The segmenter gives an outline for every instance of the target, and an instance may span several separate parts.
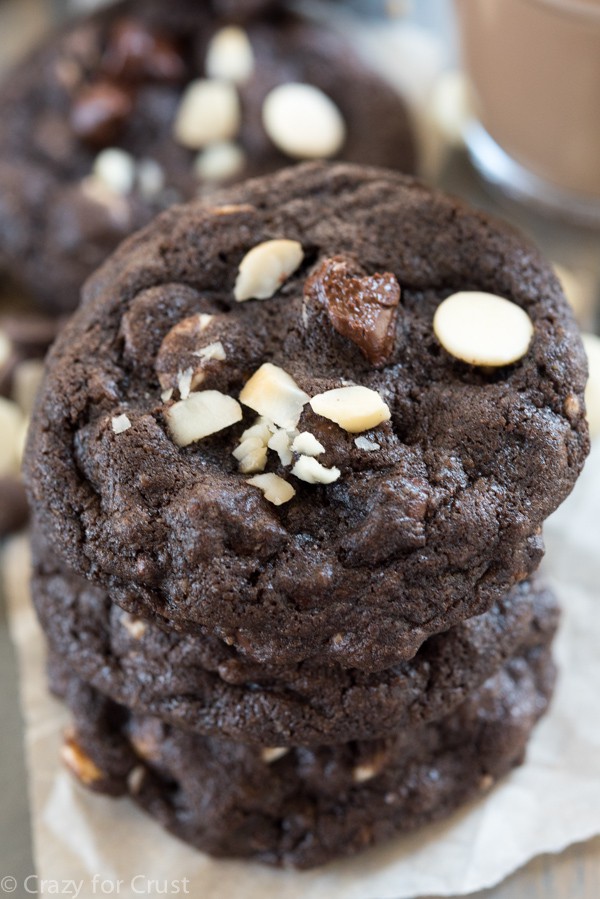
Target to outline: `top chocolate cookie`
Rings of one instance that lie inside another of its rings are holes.
[[[82,282],[123,239],[169,205],[221,184],[272,171],[298,159],[335,158],[414,171],[414,146],[406,109],[398,94],[365,68],[336,35],[281,11],[271,0],[170,0],[127,0],[73,25],[40,48],[7,79],[0,91],[0,116],[7,125],[0,135],[0,264],[48,309],[69,310],[76,306]]]
[[[83,303],[51,352],[30,435],[25,464],[34,512],[42,531],[71,567],[110,589],[113,600],[129,611],[189,630],[203,625],[259,662],[286,664],[316,655],[353,668],[379,669],[411,657],[425,638],[483,610],[537,566],[542,552],[540,524],[571,490],[589,448],[583,401],[586,365],[576,325],[551,269],[517,233],[455,200],[396,173],[353,166],[309,164],[241,185],[209,203],[175,207],[124,244],[86,286]]]

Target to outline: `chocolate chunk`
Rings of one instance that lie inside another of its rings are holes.
[[[174,41],[169,39],[150,30],[141,22],[134,18],[124,18],[116,22],[112,29],[106,51],[102,63],[103,70],[112,78],[129,81],[141,81],[145,80],[175,82],[182,80],[186,73],[185,63]]]
[[[99,81],[82,89],[76,97],[71,113],[71,125],[77,137],[89,144],[100,147],[107,146],[117,139],[123,125],[133,110],[133,99],[130,91],[126,88],[108,81]]]
[[[394,275],[389,273],[368,276],[358,264],[341,256],[336,256],[324,261],[306,282],[305,293],[314,295],[325,308],[333,326],[338,333],[354,342],[369,361],[374,365],[382,365],[388,360],[394,350],[395,324],[400,295],[400,287]]]

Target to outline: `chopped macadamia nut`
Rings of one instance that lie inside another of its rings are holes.
[[[267,461],[267,447],[263,445],[248,451],[241,459],[239,463],[239,468],[240,472],[247,474],[264,471]]]
[[[165,403],[171,400],[172,397],[174,393],[174,388],[168,388],[161,393],[161,400]]]
[[[181,399],[187,399],[190,394],[192,386],[193,371],[192,368],[187,368],[178,374],[178,388]]]
[[[381,449],[380,444],[367,438],[363,436],[356,437],[354,442],[357,448],[366,451],[375,451]]]
[[[190,149],[200,149],[215,142],[231,140],[238,132],[241,121],[241,112],[238,94],[234,85],[226,81],[210,79],[199,79],[190,83],[183,94],[176,117],[174,127],[174,136],[179,143]]]
[[[121,623],[133,639],[140,640],[148,629],[146,623],[140,619],[139,619],[124,611],[120,618]]]
[[[268,420],[260,416],[251,427],[245,430],[241,436],[241,442],[251,437],[259,437],[266,446],[271,436],[275,430],[275,425],[268,422]]]
[[[325,452],[325,448],[317,439],[314,435],[309,432],[303,432],[296,436],[292,444],[292,450],[294,452],[308,456],[317,456]]]
[[[286,83],[276,87],[269,93],[264,102],[262,112],[263,125],[268,135],[277,148],[287,155],[295,159],[324,159],[333,157],[342,149],[346,136],[346,126],[340,110],[326,94],[313,85],[302,83]]]
[[[124,150],[117,148],[108,148],[101,151],[95,159],[93,167],[93,175],[109,189],[120,195],[126,195],[132,192],[136,177],[136,163],[132,156]]]
[[[231,81],[238,84],[244,84],[250,77],[254,69],[254,53],[248,35],[242,28],[235,26],[226,26],[218,31],[213,37],[208,46],[205,65],[206,72],[209,77]]]
[[[12,395],[24,415],[31,415],[36,397],[44,375],[45,367],[43,361],[39,359],[25,359],[18,364],[14,370],[13,375],[13,380]]]
[[[251,299],[267,299],[273,296],[291,274],[295,272],[302,263],[304,256],[302,246],[298,241],[283,239],[274,239],[256,245],[242,259],[234,289],[235,300],[241,302]]]
[[[364,783],[374,778],[378,772],[377,768],[370,764],[361,764],[354,767],[352,776],[355,783]]]
[[[205,437],[218,432],[242,420],[243,415],[241,407],[235,399],[217,391],[208,390],[192,393],[189,397],[174,404],[166,410],[165,415],[172,438],[178,446],[184,447]]]
[[[271,764],[288,754],[290,750],[286,747],[264,747],[261,751],[261,759],[267,764]]]
[[[260,489],[263,493],[266,500],[277,506],[281,505],[291,500],[296,492],[292,485],[277,475],[272,473],[260,474],[248,479],[247,483]]]
[[[0,440],[0,476],[15,474],[19,471],[20,444],[21,445],[23,425],[25,420],[17,404],[0,396],[0,432],[2,436]]]
[[[291,470],[292,475],[310,484],[329,484],[337,480],[341,474],[340,470],[334,467],[328,469],[320,463],[313,457],[302,455]]]
[[[12,345],[10,340],[6,334],[0,331],[0,368],[6,364],[9,360],[11,355],[12,349]]]
[[[391,418],[390,409],[377,392],[363,386],[355,385],[330,390],[316,396],[310,400],[311,407],[315,413],[337,424],[350,433],[359,433],[370,429]]]
[[[165,186],[165,176],[164,171],[159,163],[153,159],[147,158],[139,161],[137,165],[136,178],[139,191],[142,197],[147,200],[152,200],[160,194]]]
[[[146,768],[142,765],[136,765],[129,773],[127,777],[127,786],[129,791],[132,795],[136,795],[140,791],[146,775]]]
[[[219,361],[225,361],[226,355],[223,345],[221,341],[217,341],[210,344],[196,352],[193,354],[202,359],[207,360],[213,359]]]
[[[462,291],[449,296],[437,308],[433,322],[434,333],[445,350],[451,355],[471,365],[491,367],[505,366],[516,362],[527,354],[534,332],[533,324],[527,313],[512,301],[496,295],[478,291]]]
[[[304,406],[310,399],[308,395],[300,389],[292,377],[282,369],[270,363],[264,363],[255,373],[245,385],[240,395],[240,399],[242,403],[286,430],[291,430],[296,427]]]
[[[259,436],[252,436],[250,437],[246,437],[235,449],[232,454],[239,462],[249,453],[257,449],[266,447],[264,442]]]
[[[291,441],[290,434],[284,429],[278,429],[270,438],[268,442],[268,447],[277,453],[282,465],[289,466],[292,461]]]
[[[73,735],[66,735],[60,753],[62,761],[81,783],[89,786],[103,779],[103,773],[94,762],[84,751],[78,744]]]
[[[132,425],[130,420],[126,414],[120,414],[120,415],[113,417],[111,421],[112,429],[115,434],[120,434],[130,429]]]

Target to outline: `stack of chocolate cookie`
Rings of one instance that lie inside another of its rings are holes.
[[[128,794],[174,833],[205,851],[309,868],[446,815],[521,762],[530,732],[549,701],[555,673],[549,649],[558,618],[554,598],[533,576],[542,555],[542,522],[570,492],[589,448],[583,398],[586,365],[577,329],[556,279],[539,254],[510,229],[400,174],[349,165],[308,164],[243,184],[210,200],[174,208],[124,244],[87,283],[81,306],[51,351],[25,458],[28,487],[35,520],[33,596],[50,646],[51,685],[68,703],[74,716],[62,757],[80,780],[94,789]]]

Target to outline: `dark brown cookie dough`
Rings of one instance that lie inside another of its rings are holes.
[[[341,856],[351,856],[368,847],[447,816],[471,798],[490,789],[497,780],[523,761],[527,740],[536,721],[546,709],[554,680],[554,668],[548,649],[538,649],[513,659],[446,719],[414,729],[404,729],[390,739],[311,748],[299,747],[288,751],[251,747],[220,739],[200,737],[153,718],[129,713],[80,681],[57,669],[55,687],[66,696],[75,720],[63,750],[63,759],[74,774],[88,787],[117,795],[126,792],[160,823],[183,840],[212,855],[250,858],[271,864],[308,868]]]
[[[71,568],[108,589],[113,600],[129,612],[193,631],[203,626],[259,662],[285,667],[316,655],[344,666],[376,671],[412,657],[426,637],[484,611],[536,568],[542,555],[541,523],[571,491],[589,448],[583,401],[586,365],[576,325],[552,270],[519,234],[456,201],[398,174],[359,167],[313,164],[248,183],[221,196],[216,204],[174,208],[125,244],[88,283],[83,304],[52,349],[26,455],[30,497],[42,533]],[[390,418],[357,437],[305,405],[297,426],[325,448],[315,462],[337,478],[331,483],[309,484],[269,449],[265,470],[294,486],[294,498],[277,507],[239,469],[240,436],[257,418],[245,405],[243,421],[184,447],[176,424],[214,425],[215,417],[230,410],[248,379],[267,361],[286,372],[309,398],[352,381],[389,408]],[[489,291],[507,297],[527,312],[535,328],[529,352],[515,364],[491,370],[462,363],[442,349],[432,330],[433,314],[445,296],[465,289]],[[394,348],[385,363],[372,363],[358,344],[335,329],[326,305],[315,299],[314,276],[326,260],[343,255],[367,273],[365,305],[376,319],[372,337],[390,309],[376,302],[378,277],[397,279],[401,294],[394,318]],[[300,242],[303,261],[271,299],[235,302],[234,283],[244,255],[271,238]],[[157,366],[168,358],[180,390],[164,401]],[[196,367],[204,380],[188,405],[179,398]],[[208,394],[218,407],[198,415],[186,411]],[[194,330],[208,313],[213,316],[199,336]]]
[[[312,745],[388,736],[448,714],[516,653],[551,643],[559,612],[553,594],[538,583],[523,582],[484,615],[476,617],[426,641],[412,660],[374,674],[322,664],[318,658],[287,670],[257,666],[215,637],[167,632],[151,622],[134,618],[112,603],[104,591],[60,569],[55,560],[37,557],[32,588],[33,600],[52,652],[62,659],[80,677],[117,702],[195,732],[266,745]]]
[[[184,91],[191,82],[206,77],[207,54],[212,37],[232,22],[248,36],[254,56],[254,68],[245,81],[235,86],[241,106],[240,127],[228,137],[236,146],[220,153],[221,182],[272,171],[294,160],[275,146],[262,124],[262,105],[270,90],[285,82],[308,83],[325,93],[340,110],[347,134],[335,158],[414,171],[415,151],[407,110],[397,94],[363,66],[338,36],[277,9],[277,3],[258,2],[174,0],[168,3],[128,0],[74,24],[38,49],[5,80],[0,89],[0,116],[7,125],[0,135],[0,264],[48,310],[63,311],[76,307],[82,282],[122,240],[176,200],[193,198],[199,190],[214,188],[215,159],[212,155],[212,174],[198,174],[195,162],[198,152],[174,139],[174,123]],[[92,176],[100,153],[108,148],[124,150],[128,156],[107,162],[102,177]]]

